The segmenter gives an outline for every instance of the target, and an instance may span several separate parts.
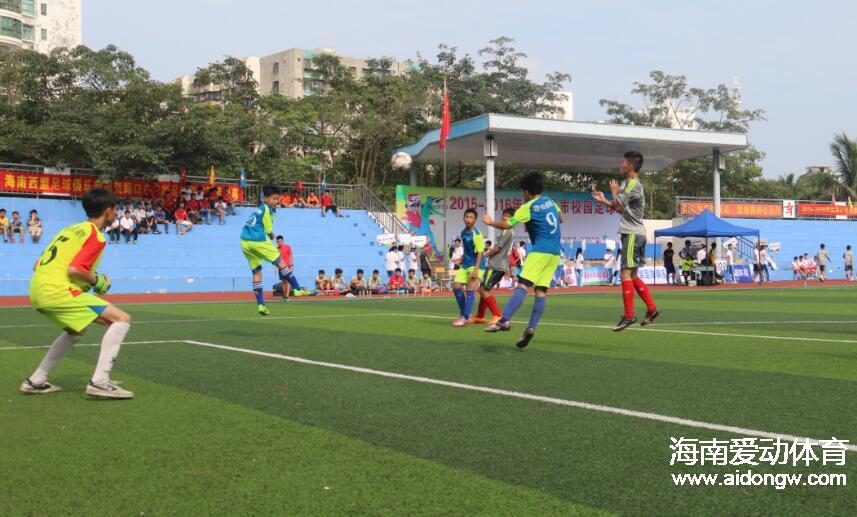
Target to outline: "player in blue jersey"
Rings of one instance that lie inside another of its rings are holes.
[[[481,232],[475,227],[477,219],[477,211],[471,208],[466,210],[464,214],[464,222],[465,226],[460,235],[463,248],[463,254],[458,271],[454,279],[453,289],[459,310],[459,316],[452,324],[457,327],[462,327],[471,323],[470,316],[475,300],[482,272],[481,268],[484,249],[484,238]]]
[[[517,348],[525,348],[533,337],[535,329],[545,309],[546,303],[546,295],[557,268],[561,261],[561,216],[554,201],[543,195],[544,181],[542,174],[534,172],[526,175],[521,181],[520,186],[525,202],[508,221],[496,221],[486,214],[482,219],[485,224],[501,230],[510,230],[519,223],[524,223],[532,243],[532,250],[528,255],[519,277],[518,286],[504,308],[503,316],[498,322],[486,327],[485,332],[510,331],[511,319],[523,303],[531,287],[535,293],[535,299],[529,323],[517,343]]]
[[[258,306],[259,315],[265,316],[270,313],[264,301],[263,286],[262,262],[270,262],[276,267],[285,293],[289,285],[288,280],[291,270],[283,263],[279,252],[272,240],[274,236],[273,227],[273,220],[275,213],[275,208],[279,203],[280,189],[274,186],[264,186],[260,205],[250,216],[243,228],[240,236],[242,249],[252,271],[253,289]]]

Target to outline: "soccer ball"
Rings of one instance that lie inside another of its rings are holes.
[[[392,156],[391,163],[391,167],[395,170],[409,170],[412,164],[412,157],[408,154],[404,152],[397,152]]]

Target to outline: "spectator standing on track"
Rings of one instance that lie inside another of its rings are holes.
[[[425,244],[421,249],[419,253],[419,268],[422,275],[429,274],[431,277],[431,265],[430,260],[432,249],[430,242]]]
[[[34,209],[30,211],[29,218],[27,225],[29,234],[33,243],[35,244],[38,243],[43,232],[43,224],[41,220],[38,216],[38,211]]]
[[[820,282],[824,282],[826,280],[826,276],[827,266],[829,258],[828,253],[825,248],[825,244],[822,243],[817,253],[819,275],[818,276]]]
[[[675,252],[673,248],[672,242],[668,242],[666,248],[663,252],[663,261],[666,272],[666,280],[668,284],[676,285],[676,269],[674,259]]]
[[[769,260],[767,249],[767,244],[762,244],[761,247],[759,257],[760,259],[761,271],[764,276],[764,282],[769,282],[770,281],[768,264]]]
[[[11,243],[15,243],[15,235],[18,234],[20,244],[24,244],[24,236],[23,223],[20,218],[20,215],[18,211],[13,211],[11,220],[9,222],[9,234]]]
[[[407,262],[407,268],[415,270],[415,271],[420,269],[420,265],[418,255],[415,247],[411,247],[406,254]]]
[[[526,245],[525,241],[520,241],[517,250],[519,256],[520,264],[519,268],[523,268],[526,258],[527,254]]]
[[[392,277],[397,267],[398,257],[398,250],[396,246],[391,246],[391,247],[387,254],[385,254],[385,268],[388,275],[388,279]]]
[[[689,277],[692,270],[694,259],[690,240],[686,240],[682,249],[679,253],[679,258],[681,259],[682,269],[682,276],[684,281],[684,285],[688,285]]]
[[[464,255],[464,249],[460,238],[456,238],[450,252],[450,270],[458,270],[460,266],[461,261]]]
[[[406,255],[404,249],[404,245],[399,245],[397,251],[397,259],[396,268],[401,269],[404,276]]]
[[[847,245],[846,250],[843,255],[844,263],[845,279],[849,281],[854,281],[854,259],[851,245]]]
[[[609,276],[608,285],[615,285],[615,276],[614,274],[616,270],[615,265],[615,258],[612,251],[606,249],[604,257],[604,267],[607,272]],[[667,269],[668,273],[668,279],[669,277],[669,269]]]
[[[727,247],[726,256],[726,272],[728,279],[728,283],[736,284],[737,282],[735,278],[735,252],[733,243],[729,243]]]
[[[585,259],[582,248],[578,248],[575,254],[574,265],[575,272],[577,277],[577,286],[582,288],[583,284],[583,279],[584,265]]]

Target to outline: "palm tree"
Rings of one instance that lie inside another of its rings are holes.
[[[843,199],[851,197],[857,198],[857,141],[850,140],[845,133],[836,134],[830,146],[831,151],[834,157],[835,171],[820,171],[808,173],[800,177],[797,181],[797,187],[801,196],[808,199],[828,199],[832,197]]]
[[[777,183],[782,187],[784,191],[789,193],[793,197],[797,195],[798,189],[798,178],[795,173],[790,173],[784,176],[782,175],[777,179]]]

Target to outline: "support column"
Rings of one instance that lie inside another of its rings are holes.
[[[721,184],[720,180],[721,162],[722,157],[719,149],[714,148],[712,154],[713,193],[713,212],[717,217],[721,217]],[[717,245],[716,257],[719,259],[723,256],[722,241],[720,238],[716,238],[715,242]]]
[[[412,162],[409,168],[409,182],[410,186],[417,186],[417,174],[415,164]]]
[[[485,213],[495,219],[495,161],[497,154],[497,145],[492,135],[487,135],[484,144],[484,154],[486,159],[485,182],[486,195],[485,196],[486,202]],[[486,239],[495,243],[495,229],[489,226],[486,230]]]

